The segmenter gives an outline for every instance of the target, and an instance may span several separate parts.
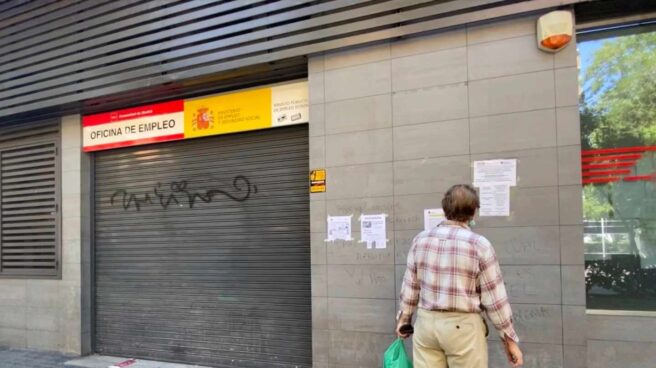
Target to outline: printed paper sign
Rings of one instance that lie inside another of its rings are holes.
[[[508,185],[504,184],[497,185],[485,185],[480,187],[480,210],[479,212],[480,216],[509,216],[510,189]]]
[[[310,172],[310,193],[319,193],[326,192],[326,169],[317,169]]]
[[[247,131],[309,122],[308,91],[307,81],[228,93],[213,96],[173,101],[98,114],[83,117],[84,151],[94,151],[159,142]]]
[[[328,241],[343,240],[348,241],[352,240],[351,235],[351,220],[352,216],[329,216],[327,222],[328,220]]]
[[[516,172],[516,164],[517,160],[513,159],[508,160],[497,160],[475,161],[474,164],[474,186],[481,187],[484,185],[488,185],[505,184],[511,186],[516,186],[517,177]]]
[[[285,85],[275,86],[271,88],[272,110],[271,114],[273,127],[309,122],[309,100],[307,82],[300,82]]]
[[[376,215],[362,215],[360,219],[361,221],[361,242],[367,242],[367,249],[385,249],[387,241],[386,234],[386,214],[378,214]]]
[[[424,230],[429,230],[433,229],[441,224],[446,218],[443,210],[441,208],[437,209],[424,209]]]

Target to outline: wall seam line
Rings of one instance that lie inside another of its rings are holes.
[[[563,290],[564,291],[563,279],[564,280],[563,274],[562,257],[562,244],[559,236],[559,258],[561,261],[559,268],[560,268],[560,281],[561,327],[562,344],[561,355],[563,364],[565,364],[565,323],[564,308],[565,310]],[[556,75],[555,64],[555,56],[552,60],[553,64],[552,74],[553,78],[552,82],[554,86],[553,95],[554,100],[555,130],[556,142],[558,145],[558,131],[557,108],[558,108]],[[557,203],[558,213],[559,233],[560,235],[561,221],[562,223],[561,214],[561,208],[560,204],[561,200],[560,191],[561,186],[560,183],[560,157],[558,147],[556,150],[556,175],[557,179],[556,182],[558,186],[558,205]]]
[[[389,44],[390,50],[389,74],[391,86],[389,96],[390,110],[390,120],[392,127],[391,133],[392,137],[392,142],[391,146],[392,154],[392,216],[394,220],[396,217],[395,211],[396,209],[394,204],[396,199],[396,177],[395,168],[396,156],[395,147],[394,116],[393,92],[394,86],[393,79],[394,81],[392,55],[392,43]],[[397,275],[396,256],[396,249],[397,245],[394,240],[394,248],[392,253],[394,281],[393,286],[395,297],[397,294],[396,285],[399,275]],[[395,241],[396,237],[396,221],[392,221],[391,224],[392,232],[392,236]],[[394,301],[394,310],[396,315],[397,304],[396,298]]]

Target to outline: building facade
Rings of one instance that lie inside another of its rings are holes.
[[[477,217],[475,229],[494,243],[508,288],[527,367],[649,367],[654,359],[656,312],[650,280],[654,198],[653,137],[655,105],[639,99],[638,117],[616,114],[639,132],[612,134],[618,97],[607,92],[624,88],[614,79],[594,79],[614,72],[598,62],[613,59],[618,70],[638,70],[652,59],[635,50],[654,50],[653,7],[649,2],[589,1],[179,1],[71,2],[45,1],[0,3],[0,258],[0,345],[85,354],[97,353],[223,367],[379,367],[386,347],[393,341],[399,291],[412,238],[425,227],[424,210],[438,208],[444,191],[453,184],[474,182],[474,162],[503,159],[516,161],[516,185],[509,187],[509,214]],[[573,14],[575,33],[568,46],[553,54],[538,49],[536,20],[555,9]],[[366,215],[383,215],[385,232],[382,244],[368,244],[360,219]],[[350,240],[334,240],[328,218],[350,215]],[[506,367],[501,342],[490,336],[491,367]],[[647,72],[636,76],[630,90],[650,86]],[[310,170],[325,170],[325,178],[309,177]],[[612,55],[614,41],[626,51]]]

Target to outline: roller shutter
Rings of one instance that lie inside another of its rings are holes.
[[[100,152],[95,155],[95,263],[96,292],[95,341],[97,353],[154,359],[216,367],[311,367],[311,321],[308,171],[308,149],[307,126],[297,126]]]

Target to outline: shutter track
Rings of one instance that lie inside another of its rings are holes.
[[[95,344],[98,353],[218,367],[273,368],[312,366],[311,296],[309,200],[307,179],[309,158],[307,125],[296,126],[99,152],[95,153]]]

